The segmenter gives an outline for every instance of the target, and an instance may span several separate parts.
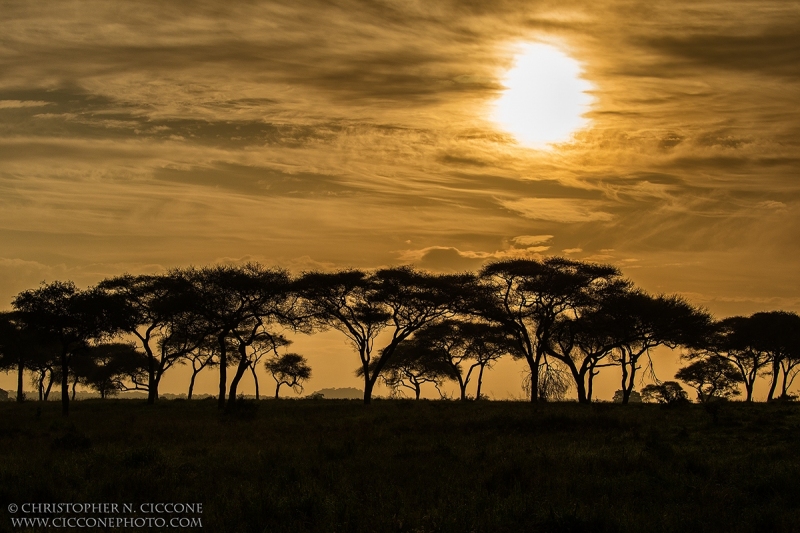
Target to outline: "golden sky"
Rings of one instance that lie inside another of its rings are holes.
[[[475,269],[491,258],[545,254],[612,263],[650,292],[678,292],[720,316],[776,309],[800,311],[800,219],[800,3],[783,1],[465,1],[363,0],[236,2],[0,2],[0,301],[46,280],[71,279],[84,286],[123,272],[152,272],[175,266],[253,260],[294,270],[412,264],[435,270]],[[588,125],[567,142],[543,151],[521,145],[489,117],[520,43],[548,42],[579,62],[593,102],[584,115]]]

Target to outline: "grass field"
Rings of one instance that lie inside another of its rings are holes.
[[[154,502],[202,502],[202,530],[217,532],[358,532],[649,531],[800,531],[800,405],[724,404],[712,413],[697,405],[666,409],[656,405],[570,404],[533,405],[511,402],[377,401],[367,407],[357,401],[313,400],[245,402],[234,416],[219,414],[214,401],[162,401],[151,407],[134,400],[76,401],[68,420],[61,417],[59,403],[0,404],[0,530],[25,531],[12,526],[8,505],[29,502],[111,502],[135,504]]]

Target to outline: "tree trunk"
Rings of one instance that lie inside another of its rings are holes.
[[[222,334],[218,336],[218,342],[220,346],[220,374],[219,385],[218,404],[218,408],[223,409],[225,408],[226,395],[227,375],[226,373],[227,369],[227,359],[226,334]]]
[[[194,370],[191,377],[188,391],[187,395],[187,399],[190,400],[192,399],[194,385],[195,383],[196,377],[200,370]]]
[[[576,385],[576,389],[579,403],[589,403],[590,400],[588,399],[585,382],[585,375],[578,374],[575,379]]]
[[[752,402],[753,383],[748,381],[745,381],[746,397],[745,401],[748,402]]]
[[[279,390],[282,384],[282,382],[278,382],[276,388],[275,395],[275,399],[278,400],[279,398]]]
[[[772,363],[772,378],[770,386],[767,397],[767,402],[773,400],[774,393],[776,389],[779,377],[780,371],[780,359],[774,356]]]
[[[76,376],[72,383],[71,394],[71,400],[75,402],[76,394],[76,388],[78,380]]]
[[[155,358],[151,351],[148,355],[148,391],[147,404],[154,404],[157,398],[156,368],[156,363]]]
[[[600,372],[594,372],[593,367],[589,369],[589,374],[587,388],[587,398],[590,403],[593,398],[593,378]]]
[[[63,416],[68,416],[69,412],[69,391],[68,372],[69,368],[68,359],[68,354],[66,349],[62,349],[61,358],[61,371],[62,375],[61,384],[61,391],[62,413]]]
[[[623,393],[622,400],[622,404],[628,404],[628,395],[626,394],[628,379],[628,364],[626,356],[626,352],[624,348],[620,348],[621,356],[620,362],[621,366],[622,375],[621,380],[621,389]]]
[[[259,400],[260,398],[259,382],[255,370],[255,365],[251,364],[249,367],[254,380],[255,392],[255,396],[256,400]]]
[[[372,394],[373,389],[375,381],[366,377],[366,374],[365,377],[364,401],[365,406],[371,404]]]
[[[43,401],[47,401],[53,385],[54,383],[54,378],[52,369],[50,369],[49,372],[49,378],[47,386],[44,390]],[[43,378],[44,380],[44,375]]]
[[[623,396],[622,403],[625,404],[629,403],[630,396],[634,386],[635,377],[636,369],[636,361],[632,359],[628,362],[631,366],[631,370],[629,376],[628,382],[623,389]]]
[[[232,410],[235,406],[236,396],[238,385],[242,377],[249,366],[249,362],[246,357],[245,348],[242,344],[240,347],[240,361],[230,387],[226,409],[228,411]]]
[[[153,404],[158,400],[159,396],[159,390],[160,380],[163,375],[163,370],[159,370],[161,371],[157,371],[153,382],[148,385],[148,400],[152,396],[154,402],[147,402]]]
[[[787,390],[787,384],[788,374],[791,369],[782,369],[782,379],[781,394],[781,398],[786,399],[788,395]]]
[[[479,373],[477,378],[476,401],[481,399],[482,380],[483,372],[484,374],[485,365],[480,365],[480,368]]]
[[[23,383],[24,361],[20,356],[18,363],[18,369],[17,390],[16,401],[22,403],[25,398],[23,388]]]

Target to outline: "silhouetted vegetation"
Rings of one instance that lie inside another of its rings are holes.
[[[303,392],[303,382],[311,378],[311,369],[306,360],[302,355],[294,353],[287,353],[282,355],[273,357],[265,362],[265,366],[267,370],[272,376],[276,383],[275,398],[278,399],[281,385],[286,385],[292,388],[298,393]]]
[[[197,373],[212,367],[219,371],[218,406],[230,410],[236,409],[239,384],[249,370],[259,396],[258,369],[265,360],[277,383],[298,388],[311,372],[309,366],[281,369],[282,351],[291,343],[284,331],[309,334],[331,328],[344,333],[360,358],[356,373],[364,379],[364,403],[370,403],[376,382],[380,379],[396,394],[406,387],[418,399],[425,383],[440,389],[446,380],[457,381],[461,400],[481,398],[483,375],[502,356],[526,360],[529,381],[524,388],[532,402],[560,400],[572,389],[580,403],[592,403],[594,378],[606,368],[619,371],[621,404],[628,402],[644,367],[656,388],[663,385],[652,372],[652,349],[658,346],[683,349],[688,364],[675,376],[698,392],[698,401],[737,396],[740,384],[749,403],[758,376],[770,378],[767,399],[793,399],[788,390],[800,368],[800,316],[779,310],[717,320],[677,295],[648,295],[611,266],[551,257],[543,260],[517,259],[489,263],[478,274],[435,275],[404,266],[370,271],[307,272],[295,278],[283,270],[254,264],[178,269],[159,275],[122,275],[101,281],[96,287],[80,290],[71,282],[55,282],[20,293],[12,302],[13,310],[0,315],[0,368],[17,373],[20,392],[26,371],[37,388],[39,399],[46,399],[54,383],[61,382],[63,413],[68,414],[70,379],[73,396],[78,383],[96,390],[104,397],[123,390],[145,390],[150,404],[156,402],[163,374],[177,365],[192,365],[188,394],[191,398]],[[381,333],[388,333],[388,343],[377,348],[374,344]],[[657,400],[656,389],[644,399]],[[123,343],[135,339],[136,349]],[[474,383],[474,396],[466,391]]]

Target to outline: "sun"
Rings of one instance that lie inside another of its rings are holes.
[[[583,117],[593,100],[588,93],[593,86],[581,77],[582,71],[580,63],[556,47],[539,43],[526,43],[518,46],[520,52],[516,55],[513,68],[507,72],[501,84],[506,88],[495,104],[491,118],[514,136],[520,144],[539,149],[546,149],[553,143],[568,141],[574,132],[587,126],[589,121]]]

